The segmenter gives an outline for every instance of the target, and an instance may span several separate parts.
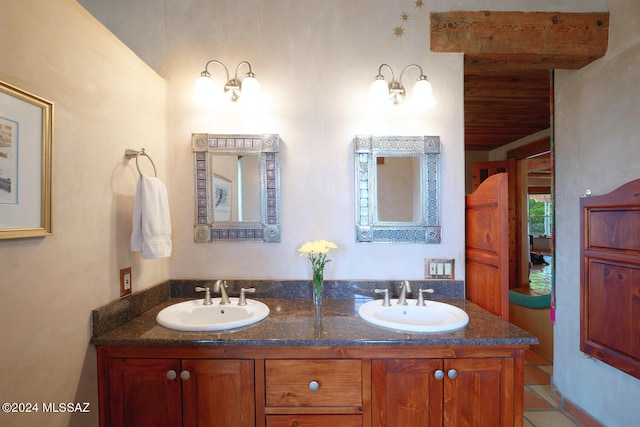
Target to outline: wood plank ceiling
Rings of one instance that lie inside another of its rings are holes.
[[[551,84],[550,69],[578,69],[604,55],[607,50],[609,13],[486,12],[448,12],[431,14],[431,50],[435,52],[464,52],[464,84],[465,150],[470,151],[488,151],[550,127],[551,107]]]

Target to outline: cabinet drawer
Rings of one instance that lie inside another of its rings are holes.
[[[271,415],[267,417],[267,427],[362,427],[362,415]]]
[[[360,360],[265,360],[266,406],[298,406],[303,407],[336,406],[345,407],[362,405],[362,369]]]

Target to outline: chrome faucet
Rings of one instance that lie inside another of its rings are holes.
[[[239,300],[237,305],[240,306],[245,306],[247,305],[246,298],[246,293],[255,293],[257,288],[253,287],[251,288],[241,288],[241,290]]]
[[[223,282],[222,280],[217,280],[214,286],[213,292],[220,292],[221,294],[221,300],[219,304],[220,305],[225,305],[230,304],[230,301],[226,290],[227,286],[226,281]]]
[[[210,291],[210,287],[208,286],[206,287],[196,287],[195,290],[197,292],[205,292],[205,296],[203,301],[203,305],[212,305],[212,303]]]
[[[382,304],[382,306],[386,307],[391,306],[390,302],[388,289],[374,289],[375,294],[382,293],[384,294],[384,300]]]
[[[421,289],[418,291],[419,295],[418,300],[416,305],[421,306],[426,306],[426,304],[424,298],[424,293],[434,294],[434,289],[430,288],[428,289]]]
[[[407,292],[411,293],[411,289],[410,284],[408,280],[404,280],[406,281],[403,281],[400,287],[399,292],[398,304],[401,305],[407,305],[406,296]]]

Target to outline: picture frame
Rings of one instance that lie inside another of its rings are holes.
[[[231,180],[217,174],[213,174],[213,197],[214,219],[217,221],[231,221],[231,201],[232,197],[231,188]]]
[[[0,80],[0,239],[10,239],[40,237],[52,235],[51,209],[53,118],[53,103]]]

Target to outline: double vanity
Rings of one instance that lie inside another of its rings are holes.
[[[183,426],[200,425],[233,426],[479,426],[520,426],[523,422],[523,353],[536,338],[462,298],[464,284],[459,281],[411,281],[412,290],[434,288],[422,307],[410,294],[406,306],[396,304],[399,282],[326,282],[324,304],[318,308],[312,303],[308,281],[229,281],[230,304],[222,305],[216,293],[208,306],[194,288],[212,286],[212,281],[171,281],[93,311],[93,342],[97,348],[101,426]],[[185,331],[189,322],[219,323],[217,330]],[[257,291],[240,306],[240,289],[255,287]],[[240,327],[219,327],[247,317],[255,321]],[[383,306],[384,298],[374,289],[390,289],[389,307]],[[161,327],[163,309],[176,324]],[[445,331],[415,332],[426,324]],[[191,316],[193,310],[211,310]]]

